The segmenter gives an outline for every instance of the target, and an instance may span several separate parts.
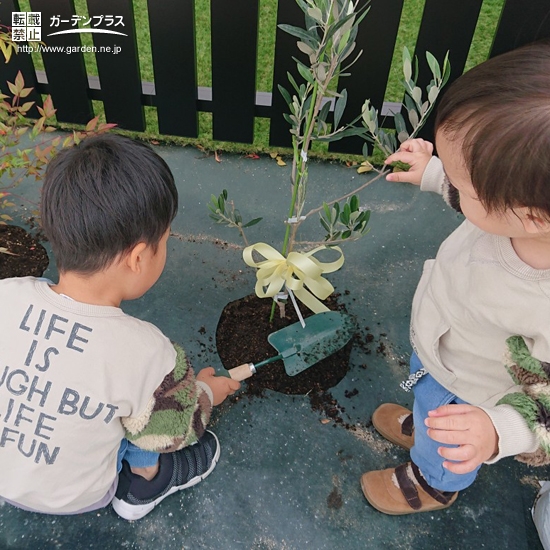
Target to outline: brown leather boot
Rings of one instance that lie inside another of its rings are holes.
[[[414,463],[408,462],[395,468],[368,472],[361,477],[361,484],[364,496],[373,507],[382,512],[391,515],[400,515],[444,509],[452,505],[456,499],[459,492],[443,492],[430,487]]]
[[[390,403],[386,403],[379,406],[372,415],[372,422],[374,427],[384,438],[401,447],[408,450],[414,445],[414,433],[413,416],[411,411],[401,405]]]

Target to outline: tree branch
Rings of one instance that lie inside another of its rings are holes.
[[[329,206],[336,203],[346,199],[351,196],[359,192],[378,179],[387,174],[390,170],[384,170],[380,171],[376,170],[379,174],[377,176],[367,181],[366,183],[345,195],[341,197],[326,203]],[[310,210],[306,215],[305,213],[305,218],[309,217],[309,216],[322,210],[323,206]]]

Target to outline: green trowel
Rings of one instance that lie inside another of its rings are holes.
[[[356,328],[350,316],[335,311],[327,311],[305,318],[305,328],[298,322],[272,333],[268,337],[268,341],[277,351],[278,355],[257,363],[246,363],[228,370],[229,376],[233,379],[241,381],[252,376],[259,367],[278,360],[283,360],[286,373],[290,376],[296,375],[328,356],[342,348],[352,337]]]

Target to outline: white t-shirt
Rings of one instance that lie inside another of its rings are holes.
[[[0,496],[31,509],[47,513],[70,513],[99,502],[107,493],[116,478],[117,451],[125,434],[119,418],[139,416],[166,375],[174,368],[176,352],[170,341],[153,325],[125,314],[120,308],[90,305],[70,300],[55,293],[45,281],[28,277],[0,280]]]

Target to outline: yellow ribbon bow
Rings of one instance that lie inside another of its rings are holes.
[[[256,295],[261,298],[268,297],[274,297],[285,286],[292,291],[299,300],[307,307],[315,313],[320,313],[329,309],[319,301],[328,297],[334,290],[332,284],[321,276],[324,274],[334,272],[344,264],[344,258],[342,250],[336,246],[330,248],[340,253],[340,257],[336,261],[324,263],[313,257],[315,253],[329,247],[320,246],[306,253],[290,252],[286,258],[275,249],[266,243],[256,243],[245,248],[243,252],[243,258],[246,264],[257,269],[257,282],[255,286]],[[252,257],[253,250],[267,259],[256,263]]]

